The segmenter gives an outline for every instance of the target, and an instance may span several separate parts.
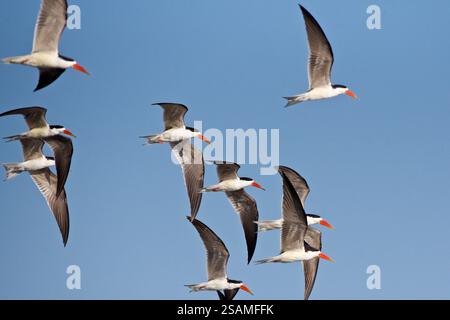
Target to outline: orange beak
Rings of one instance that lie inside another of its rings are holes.
[[[327,220],[322,219],[320,222],[320,224],[330,229],[334,229],[334,228],[331,224],[326,221]]]
[[[241,290],[242,288],[242,290],[247,292],[248,293],[252,295],[254,295],[253,293],[249,288],[242,284],[240,287]]]
[[[209,141],[211,140],[209,140],[202,135],[200,135],[197,137],[208,144],[212,143]]]
[[[71,136],[75,138],[77,137],[71,132],[67,130],[62,131],[64,132],[64,134]]]
[[[357,99],[358,98],[355,93],[350,90],[348,90],[344,93],[347,95],[353,98],[353,99]]]
[[[85,68],[80,65],[76,64],[75,64],[71,67],[74,69],[83,73],[87,75],[91,75],[90,74]]]
[[[334,262],[335,261],[326,255],[322,253],[320,253],[319,256],[320,258],[326,260],[330,262]]]
[[[255,182],[253,182],[251,186],[261,189],[265,191],[267,190],[264,188],[259,184]]]

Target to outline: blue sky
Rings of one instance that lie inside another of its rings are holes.
[[[82,29],[64,32],[60,53],[75,59],[93,74],[92,78],[70,70],[50,87],[33,94],[38,75],[34,69],[17,66],[0,65],[0,111],[38,104],[49,109],[48,121],[64,125],[77,135],[71,173],[66,186],[70,205],[71,228],[68,248],[63,248],[55,222],[43,199],[27,174],[0,186],[0,298],[115,299],[217,299],[214,293],[190,294],[183,284],[206,281],[205,254],[200,238],[184,217],[190,212],[180,169],[171,162],[168,146],[142,147],[139,136],[162,130],[162,112],[150,103],[165,101],[182,102],[190,107],[186,123],[202,120],[204,128],[280,129],[280,163],[293,168],[308,178],[311,190],[306,210],[324,215],[337,229],[324,232],[324,251],[337,261],[333,264],[322,262],[311,299],[444,299],[450,297],[450,263],[448,233],[450,218],[448,208],[450,172],[448,75],[450,46],[448,40],[450,2],[349,0],[344,2],[303,0],[302,4],[318,19],[333,46],[335,55],[334,82],[347,85],[361,97],[357,102],[345,96],[284,109],[283,96],[300,93],[307,88],[306,64],[307,50],[304,24],[296,1],[217,0],[117,1],[69,1],[82,7]],[[303,273],[299,264],[247,266],[245,244],[240,223],[223,194],[206,194],[198,217],[222,238],[230,250],[229,277],[243,280],[255,293],[254,297],[239,292],[238,299],[303,299]],[[0,3],[0,58],[29,53],[39,1],[9,0]],[[259,175],[258,165],[242,165],[241,175],[253,177],[268,189],[264,192],[256,189],[248,191],[257,199],[261,220],[280,217],[281,177]],[[260,235],[254,259],[279,253],[278,231]],[[66,287],[66,268],[73,264],[81,266],[82,290],[69,291]],[[19,143],[0,144],[0,163],[22,160]],[[22,118],[0,119],[0,137],[26,130]],[[381,290],[366,289],[366,267],[377,264],[382,270]],[[368,5],[379,4],[382,14],[382,30],[370,30],[366,26]],[[207,166],[205,184],[213,184],[217,180],[214,166]]]

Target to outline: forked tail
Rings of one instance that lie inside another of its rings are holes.
[[[149,136],[145,136],[139,137],[145,139],[147,140],[147,143],[145,145],[155,144],[160,143],[159,139],[159,135],[147,135]]]
[[[287,107],[303,102],[308,100],[306,94],[301,94],[299,95],[287,97],[285,97],[283,98],[287,100],[287,103],[285,107]]]
[[[258,265],[261,264],[269,263],[273,262],[277,262],[276,258],[274,257],[269,257],[271,258],[267,258],[260,260],[259,260],[254,263]]]
[[[3,164],[3,166],[6,172],[6,176],[5,181],[8,180],[9,180],[15,177],[23,171],[21,167],[16,163],[12,163],[8,164]]]
[[[6,142],[9,142],[21,140],[24,137],[21,135],[13,135],[15,136],[11,136],[3,138],[4,140],[5,138]]]
[[[188,284],[190,285],[186,285],[184,286],[190,289],[190,292],[195,292],[199,291],[199,285],[197,284]]]
[[[2,62],[6,64],[23,64],[27,61],[28,57],[29,56],[17,56],[15,57],[10,57],[2,59]]]

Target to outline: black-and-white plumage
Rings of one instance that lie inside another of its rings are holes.
[[[334,61],[334,56],[332,48],[323,30],[315,18],[300,4],[300,8],[304,18],[307,34],[309,50],[308,68],[309,88],[308,92],[298,95],[284,98],[288,101],[287,106],[310,100],[317,100],[329,98],[342,94],[346,94],[356,99],[356,95],[345,86],[341,85],[335,85],[331,84],[331,72]]]
[[[73,59],[62,56],[59,52],[59,44],[61,36],[66,26],[68,5],[66,0],[41,0],[41,5],[35,27],[32,52],[30,55],[12,57],[3,59],[3,62],[9,64],[21,64],[37,68],[40,74],[38,84],[35,89],[35,92],[48,86],[58,79],[65,71],[66,69],[71,68],[89,75],[89,73]]]
[[[207,265],[208,281],[200,284],[185,285],[194,292],[207,290],[212,291],[217,291],[220,299],[232,300],[239,290],[241,289],[251,294],[253,294],[244,284],[242,281],[228,279],[227,272],[227,265],[229,257],[229,252],[222,240],[207,226],[198,219],[191,221],[190,217],[186,217],[193,224],[200,236],[204,244],[207,254]]]
[[[44,141],[40,139],[26,138],[20,140],[23,149],[24,161],[30,163],[34,161],[37,164],[33,167],[30,167],[28,171],[32,179],[44,197],[55,218],[61,233],[64,245],[66,246],[69,234],[69,213],[66,194],[64,187],[59,195],[57,193],[58,181],[57,177],[53,174],[49,168],[51,164],[51,158],[43,155],[42,149],[44,145]],[[42,159],[48,159],[50,163],[43,162]]]
[[[287,263],[299,261],[306,262],[305,271],[305,298],[308,298],[314,284],[318,266],[315,258],[321,258],[329,261],[333,260],[321,251],[321,242],[320,233],[311,227],[308,227],[307,218],[300,199],[295,189],[282,167],[278,170],[283,180],[283,198],[282,202],[283,220],[281,231],[281,251],[279,255],[257,261],[258,264],[267,263]]]
[[[194,220],[199,210],[202,198],[202,191],[204,180],[204,162],[202,152],[191,143],[191,139],[196,137],[208,143],[210,142],[197,130],[186,126],[184,120],[185,116],[189,109],[184,105],[176,103],[158,103],[154,106],[160,106],[163,110],[164,131],[160,134],[144,136],[143,138],[147,140],[147,145],[156,144],[169,143],[174,154],[183,171],[184,180],[191,207],[191,219]]]
[[[245,237],[247,246],[248,260],[249,264],[256,248],[258,227],[256,223],[259,219],[259,215],[255,199],[243,189],[250,186],[265,189],[251,178],[240,178],[237,173],[240,168],[238,164],[230,162],[216,161],[214,163],[217,167],[217,173],[219,180],[219,184],[207,187],[202,190],[204,192],[225,192],[228,199],[237,214],[239,214]]]
[[[280,166],[278,169],[283,171],[290,181],[295,189],[299,197],[303,207],[305,208],[305,203],[308,196],[310,192],[309,186],[305,178],[301,176],[298,172],[288,167],[284,166]],[[283,218],[277,220],[257,221],[259,231],[266,231],[278,229],[282,228]],[[308,213],[306,214],[307,220],[308,225],[320,224],[328,228],[333,229],[333,226],[327,221],[320,216],[315,214]]]
[[[46,142],[54,152],[57,172],[57,196],[59,196],[63,190],[70,170],[73,153],[73,145],[71,139],[64,137],[63,134],[75,137],[74,135],[63,126],[57,125],[49,125],[46,118],[47,109],[38,106],[34,107],[30,107],[17,109],[2,113],[0,117],[15,115],[22,115],[24,118],[29,128],[29,131],[21,134],[5,138],[9,141],[16,141],[31,138],[36,139],[40,139]]]

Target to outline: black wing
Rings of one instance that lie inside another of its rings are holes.
[[[220,292],[222,291],[217,291],[218,295],[220,300],[227,301],[232,301],[239,291],[241,289],[237,288],[236,289],[228,290],[224,290],[224,293]]]
[[[235,211],[239,214],[243,228],[247,246],[248,258],[248,263],[250,263],[254,253],[257,243],[258,227],[256,223],[259,219],[259,215],[256,202],[244,189],[236,191],[230,192],[226,192],[226,194]]]
[[[39,68],[40,75],[39,76],[39,81],[37,86],[34,91],[35,92],[44,88],[48,86],[58,79],[65,71],[65,69],[59,68]]]
[[[44,139],[48,144],[54,152],[56,165],[57,175],[58,179],[57,184],[57,197],[60,195],[64,188],[70,169],[73,152],[73,145],[71,139],[64,137],[60,135],[49,137]]]

